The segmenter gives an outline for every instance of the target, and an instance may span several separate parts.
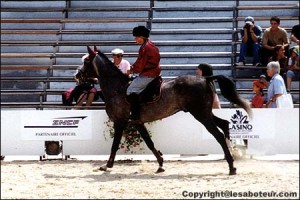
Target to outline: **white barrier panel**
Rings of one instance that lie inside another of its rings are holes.
[[[257,132],[260,136],[260,140],[249,140],[249,144],[248,153],[254,155],[263,155],[286,154],[299,154],[299,111],[298,107],[293,109],[268,109],[267,113],[262,109],[255,110],[254,115],[254,124],[258,126]]]
[[[45,150],[44,149],[44,141],[26,141],[21,139],[21,132],[22,128],[20,123],[21,121],[21,113],[24,112],[28,112],[26,111],[1,111],[1,155],[37,155],[41,156],[44,155]],[[34,117],[32,116],[27,116],[30,117]]]
[[[44,155],[44,141],[49,140],[63,140],[63,155],[105,155],[110,153],[112,139],[109,133],[113,128],[107,126],[108,120],[105,110],[56,110],[34,111],[20,110],[8,111],[1,111],[1,155]],[[213,110],[214,114],[219,117],[230,121],[230,130],[232,139],[248,139],[248,154],[263,155],[287,153],[292,154],[299,154],[299,109],[253,109],[253,117],[252,121],[243,109],[217,109]],[[196,120],[188,113],[180,112],[172,116],[145,125],[150,132],[156,148],[161,150],[165,154],[218,154],[223,152],[220,146],[210,133]],[[138,147],[133,148],[134,152],[138,154],[151,154],[144,142]],[[121,148],[117,154],[126,154]]]

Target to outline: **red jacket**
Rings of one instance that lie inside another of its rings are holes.
[[[148,39],[147,42],[140,47],[139,52],[138,58],[132,66],[132,71],[135,73],[139,73],[139,75],[146,76],[155,77],[160,75],[161,71],[160,64],[159,65],[160,60],[160,56],[158,48],[155,45],[152,41]]]
[[[253,97],[252,101],[251,106],[252,104],[252,108],[263,108],[264,98],[264,97],[259,94],[257,94]]]

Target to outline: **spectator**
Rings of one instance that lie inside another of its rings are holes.
[[[269,83],[265,75],[263,74],[261,75],[260,76],[259,81],[263,83],[265,87],[269,87]]]
[[[252,52],[253,60],[253,66],[261,66],[260,61],[261,42],[261,38],[262,30],[260,26],[254,25],[254,18],[250,16],[249,16],[245,18],[245,24],[243,28],[240,33],[242,38],[242,41],[240,49],[240,54],[238,62],[238,63],[235,64],[239,66],[245,65],[245,61],[246,57],[249,53],[247,52]]]
[[[270,62],[273,61],[278,61],[280,65],[281,71],[280,69],[280,74],[281,76],[285,76],[285,73],[287,69],[288,63],[288,59],[286,55],[285,57],[285,49],[283,45],[276,45],[274,48],[273,53],[274,54],[270,57],[268,61]]]
[[[296,24],[298,25],[293,26],[290,37],[291,43],[292,46],[291,47],[295,46],[298,45],[299,45],[300,33],[300,24]]]
[[[290,92],[291,88],[292,79],[295,78],[297,79],[295,80],[299,80],[299,45],[298,45],[291,48],[290,53],[291,56],[290,57],[291,61],[288,66],[288,69],[286,74],[287,80],[287,91]]]
[[[86,106],[91,106],[91,105],[93,101],[98,99],[99,97],[99,95],[97,95],[97,90],[94,85],[94,84],[98,83],[98,79],[95,77],[87,77],[83,74],[79,73],[81,66],[76,70],[76,72],[74,75],[74,79],[76,80],[77,84],[72,93],[76,102],[75,108],[76,107],[81,107],[83,104],[85,100],[86,102]],[[86,61],[85,60],[85,59],[89,59],[88,54],[82,57],[82,62]]]
[[[264,92],[263,94],[264,83],[260,81],[256,80],[257,81],[253,81],[253,91],[255,94],[253,98],[252,97],[251,106],[253,108],[263,108],[264,100]]]
[[[200,77],[205,76],[212,76],[213,74],[213,70],[211,65],[206,63],[202,63],[204,64],[199,64],[197,72]],[[221,107],[219,99],[216,91],[215,84],[213,81],[211,84],[211,87],[214,93],[213,108],[220,109]]]
[[[268,58],[271,56],[272,56],[274,49],[276,46],[277,45],[283,45],[286,51],[288,49],[289,43],[289,39],[286,30],[280,27],[279,28],[280,22],[280,18],[279,18],[276,16],[275,16],[270,19],[270,23],[271,27],[267,28],[264,32],[262,41],[262,45],[261,58],[262,65],[266,66],[268,62]]]
[[[276,108],[276,99],[280,96],[287,93],[284,81],[280,74],[279,75],[280,69],[280,67],[279,62],[275,61],[272,61],[268,63],[267,68],[267,73],[270,78],[271,76],[270,84],[268,88],[267,102],[266,105],[267,108]]]
[[[140,123],[139,116],[140,113],[139,108],[139,94],[146,88],[148,84],[156,78],[160,76],[161,70],[159,62],[160,62],[160,54],[159,50],[155,45],[149,38],[150,30],[143,26],[138,26],[133,29],[133,34],[136,43],[141,45],[139,50],[139,54],[137,59],[131,67],[131,71],[135,73],[139,74],[131,83],[127,89],[128,100],[129,100],[131,107],[131,112],[130,121],[133,123]]]
[[[113,58],[113,62],[124,74],[129,75],[130,73],[130,64],[127,60],[123,59],[123,57],[124,51],[122,49],[116,48],[111,51]]]

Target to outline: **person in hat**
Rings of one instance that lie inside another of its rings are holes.
[[[264,94],[263,90],[264,86],[264,83],[258,80],[254,80],[256,81],[253,81],[253,91],[255,94],[253,98],[252,97],[251,106],[253,108],[263,108],[264,100]]]
[[[290,92],[291,88],[292,79],[295,78],[297,80],[299,80],[300,77],[299,72],[299,45],[297,45],[290,49],[290,61],[288,67],[288,69],[286,73],[287,83],[287,91]]]
[[[261,61],[262,65],[265,66],[268,64],[268,58],[273,55],[274,48],[278,45],[283,45],[286,51],[286,56],[288,56],[288,51],[287,51],[289,47],[289,40],[287,32],[285,29],[280,27],[280,18],[276,16],[272,16],[270,20],[270,24],[271,26],[264,31],[262,41]]]
[[[146,87],[149,83],[161,74],[160,61],[160,54],[159,50],[155,45],[149,38],[150,30],[143,26],[138,26],[134,28],[132,33],[135,38],[135,42],[140,45],[139,53],[138,57],[134,63],[131,67],[131,72],[139,75],[132,81],[132,82],[127,89],[127,93],[128,99],[131,105],[131,115],[130,117],[131,121],[138,123],[139,121],[139,103],[138,96]]]
[[[200,77],[205,76],[203,77],[208,76],[213,76],[213,70],[211,65],[206,63],[201,63],[203,64],[199,64],[197,69],[197,73]],[[213,108],[220,109],[221,107],[219,99],[216,91],[215,84],[214,82],[211,82],[211,88],[212,88],[214,92],[213,107]]]
[[[242,42],[240,48],[240,53],[238,63],[236,63],[237,66],[241,66],[245,65],[245,61],[247,54],[248,56],[251,51],[253,58],[253,65],[256,66],[260,66],[260,59],[261,43],[262,29],[261,27],[254,24],[254,18],[250,16],[249,16],[245,18],[245,24],[243,28],[240,33],[242,38]]]
[[[119,48],[116,48],[111,51],[113,59],[113,63],[119,68],[121,72],[127,75],[131,74],[130,73],[130,64],[127,60],[123,59],[124,50],[123,52],[123,50]]]

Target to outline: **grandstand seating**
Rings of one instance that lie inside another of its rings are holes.
[[[239,54],[239,30],[243,23],[244,17],[250,15],[254,17],[257,24],[264,29],[268,27],[270,17],[274,15],[280,16],[282,26],[290,33],[292,26],[298,23],[299,9],[298,1],[273,2],[257,1],[166,1],[160,0],[138,1],[95,1],[91,2],[66,0],[67,1],[1,1],[1,108],[69,109],[62,105],[61,95],[64,90],[76,86],[72,76],[77,66],[81,64],[81,57],[87,52],[86,45],[96,45],[103,52],[110,57],[110,51],[116,47],[124,49],[126,59],[133,64],[137,54],[139,46],[135,44],[131,33],[133,26],[144,25],[151,29],[151,38],[159,47],[161,54],[162,77],[166,79],[188,74],[196,74],[197,64],[206,62],[212,64],[215,74],[222,74],[231,78],[235,83],[240,94],[249,100],[253,96],[252,89],[252,82],[260,73],[263,68],[255,68],[251,66],[233,67]],[[295,105],[299,105],[299,82],[293,82],[293,94]],[[101,100],[93,104],[92,109],[102,109],[106,106]],[[231,107],[227,100],[220,96],[222,107]]]

